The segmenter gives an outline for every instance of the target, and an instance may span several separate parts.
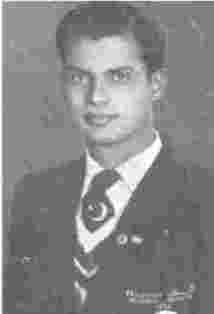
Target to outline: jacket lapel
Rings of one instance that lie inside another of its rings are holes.
[[[73,250],[76,236],[75,223],[75,214],[79,205],[79,201],[83,183],[85,171],[85,159],[83,155],[78,161],[72,161],[71,165],[66,166],[64,169],[60,169],[60,177],[62,181],[57,190],[55,195],[51,196],[55,199],[55,207],[51,218],[50,243],[49,254],[50,264],[52,268],[53,277],[55,278],[55,285],[57,288],[58,293],[63,299],[63,304],[65,311],[69,312],[72,307],[73,274]]]
[[[154,217],[159,217],[164,216],[168,214],[169,205],[176,196],[179,184],[179,175],[178,170],[176,166],[176,162],[172,158],[169,148],[164,146],[162,150],[150,169],[148,171],[133,194],[123,215],[121,218],[119,225],[119,228],[123,228],[128,225],[137,223],[142,224],[148,225],[153,222]]]

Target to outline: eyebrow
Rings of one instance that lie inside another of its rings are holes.
[[[134,67],[130,65],[125,65],[123,66],[119,66],[114,68],[110,68],[105,71],[104,73],[108,72],[113,73],[117,71],[132,70],[134,69]],[[93,75],[94,73],[87,70],[81,68],[77,66],[69,65],[65,65],[64,68],[68,70],[72,70],[80,72],[82,72],[89,75]]]
[[[69,65],[64,65],[63,68],[67,70],[72,70],[85,73],[86,74],[90,74],[90,72],[81,68],[77,66]]]
[[[112,72],[121,71],[128,70],[132,70],[135,68],[132,66],[126,65],[128,66],[122,66],[114,68],[111,68],[107,71]]]

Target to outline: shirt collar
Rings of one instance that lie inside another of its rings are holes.
[[[152,165],[154,161],[157,157],[162,147],[162,143],[160,137],[159,132],[155,130],[155,139],[152,144],[148,147],[142,152],[131,158],[117,168],[117,170],[120,174],[132,192],[134,191],[139,183],[143,178],[149,169]]]
[[[133,157],[129,159],[118,167],[116,169],[119,173],[131,191],[132,192],[134,191],[138,184],[142,179],[151,166],[158,155],[162,147],[162,144],[159,133],[156,129],[155,132],[155,139],[151,145],[142,152]],[[90,183],[92,178],[101,171],[105,169],[99,165],[91,156],[86,149],[86,174],[83,191],[83,196],[88,188],[89,183]]]
[[[101,165],[97,163],[94,158],[91,157],[88,150],[86,150],[86,172],[83,189],[82,194],[83,195],[87,192],[88,188],[89,185],[93,177],[103,170],[104,170],[104,168],[100,166]]]

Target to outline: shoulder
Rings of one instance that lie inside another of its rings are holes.
[[[165,178],[172,184],[177,185],[177,188],[183,190],[186,196],[186,197],[194,199],[198,202],[203,201],[212,197],[213,192],[214,176],[214,169],[203,168],[198,164],[191,161],[182,161],[178,158],[177,158],[175,150],[167,143],[163,149],[162,157],[159,159],[163,159],[161,160],[158,166],[163,168],[162,175],[165,174]]]
[[[75,180],[77,176],[79,176],[84,167],[84,161],[82,155],[81,158],[77,160],[70,161],[63,163],[59,164],[57,167],[44,169],[26,174],[15,184],[14,192],[17,193],[28,192],[34,190],[41,192],[41,193],[45,191],[47,194],[47,188],[50,189],[56,188],[59,185],[65,183],[67,179]]]
[[[66,162],[64,163],[59,164],[57,167],[44,169],[32,172],[25,175],[15,184],[15,192],[23,192],[24,189],[28,190],[33,188],[39,190],[39,191],[43,190],[43,187],[54,187],[54,186],[59,184],[66,180],[68,177],[74,179],[79,173],[84,165],[83,158],[81,157],[80,159]]]
[[[202,223],[203,224],[208,220],[212,219],[213,196],[214,176],[214,169],[209,169],[203,168],[198,164],[188,161],[182,161],[178,159],[175,151],[169,145],[164,147],[161,154],[160,152],[159,162],[156,163],[156,168],[158,168],[158,178],[160,189],[168,193],[168,198],[172,197],[172,201],[176,201],[175,206],[178,207],[181,201],[185,205],[185,214],[189,215],[192,220],[196,219],[198,213]]]
[[[26,174],[15,184],[12,202],[11,203],[11,211],[12,219],[17,216],[27,216],[32,215],[35,210],[34,209],[38,208],[41,204],[44,205],[51,202],[53,204],[61,194],[59,192],[69,188],[73,190],[78,179],[83,175],[84,171],[84,159],[81,155],[80,159],[64,163],[61,164],[54,168],[50,168]]]

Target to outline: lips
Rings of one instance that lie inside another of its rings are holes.
[[[86,123],[92,126],[99,127],[107,126],[105,125],[109,124],[113,120],[117,118],[117,115],[113,114],[100,114],[88,113],[84,116]]]

